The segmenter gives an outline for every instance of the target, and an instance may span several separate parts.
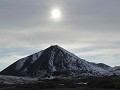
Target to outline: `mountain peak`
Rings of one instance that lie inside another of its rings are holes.
[[[59,51],[72,57],[74,57],[80,59],[79,57],[78,57],[74,54],[61,47],[58,45],[52,45],[45,50],[46,51],[51,51],[58,52]]]
[[[52,45],[48,48],[58,48],[60,49],[63,48],[58,45]]]
[[[108,71],[110,67],[106,66],[105,64],[101,64],[91,63],[78,57],[70,52],[61,47],[57,45],[52,45],[46,49],[39,52],[31,55],[27,57],[21,59],[17,61],[2,71],[0,74],[5,75],[21,76],[40,77],[42,78],[45,77],[49,76],[60,77],[76,76],[75,77],[82,75],[106,75],[104,74],[108,73],[106,74],[113,73]]]
[[[58,45],[52,45],[50,46],[57,47],[61,47]]]

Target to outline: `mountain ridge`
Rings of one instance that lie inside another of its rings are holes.
[[[120,75],[120,71],[119,67],[115,68],[113,68],[105,64],[101,63],[96,64],[96,63],[89,62],[83,59],[82,59],[70,52],[57,45],[52,45],[46,49],[33,54],[24,58],[20,59],[2,71],[0,73],[2,75],[22,76],[37,77],[43,78],[50,77],[77,77],[82,75],[89,76],[94,76],[111,75]]]

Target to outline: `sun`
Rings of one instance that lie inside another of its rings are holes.
[[[57,20],[61,18],[61,11],[58,9],[53,9],[51,12],[51,16],[52,18]]]

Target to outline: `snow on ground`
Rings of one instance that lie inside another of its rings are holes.
[[[88,83],[86,82],[77,82],[79,83],[75,83],[73,84],[82,85],[86,85]]]
[[[5,84],[15,84],[22,83],[20,84],[27,83],[33,82],[33,83],[38,80],[38,78],[34,78],[26,77],[22,77],[10,76],[0,75],[0,83]]]

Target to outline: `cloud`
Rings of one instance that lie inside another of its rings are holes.
[[[18,55],[11,55],[13,56],[5,57],[1,58],[0,63],[1,64],[11,64],[17,60],[22,58],[26,56],[27,55],[20,55],[22,56]]]
[[[13,0],[9,1],[7,0],[3,0],[1,1],[0,2],[0,51],[1,56],[0,60],[2,60],[2,56],[12,55],[24,55],[31,54],[35,52],[45,48],[51,45],[57,44],[70,51],[82,57],[93,56],[105,54],[112,55],[116,54],[120,54],[119,50],[120,48],[119,44],[120,40],[120,29],[119,25],[120,21],[119,17],[120,15],[119,9],[120,11],[120,1],[118,0],[112,1],[114,0],[74,0],[45,0]],[[63,15],[62,19],[58,22],[53,22],[55,21],[50,19],[50,13],[52,8],[60,8],[61,11]],[[112,63],[115,63],[114,59],[116,60],[120,58],[116,57],[112,57],[113,61]],[[26,47],[28,49],[32,49],[27,51],[24,50]],[[9,50],[9,53],[6,52]]]
[[[1,70],[3,70],[4,69],[16,61],[26,56],[27,55],[17,55],[13,54],[15,55],[7,56],[0,58],[0,66],[1,64],[0,69]]]

